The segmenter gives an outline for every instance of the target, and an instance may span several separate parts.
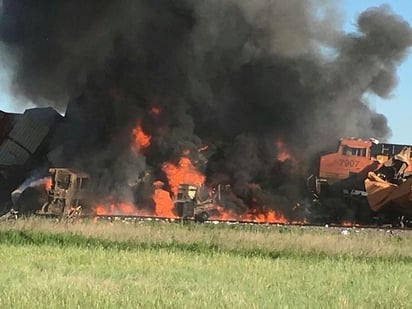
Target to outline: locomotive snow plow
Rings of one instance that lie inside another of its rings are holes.
[[[401,152],[387,161],[377,170],[373,172],[369,172],[367,177],[364,182],[369,205],[373,211],[377,212],[383,210],[391,210],[396,211],[403,215],[409,216],[412,215],[412,178],[409,172],[405,172],[410,165],[410,154],[411,150],[409,147],[405,147]]]

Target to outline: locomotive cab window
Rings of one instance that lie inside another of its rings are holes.
[[[58,173],[57,178],[57,186],[62,189],[66,190],[70,187],[71,181],[71,179],[70,174],[66,173],[62,171]]]
[[[353,156],[366,157],[366,148],[356,148],[345,146],[342,147],[343,152],[342,153],[347,156]]]

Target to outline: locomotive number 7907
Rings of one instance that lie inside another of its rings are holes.
[[[341,166],[348,167],[356,167],[354,168],[358,167],[359,163],[359,161],[355,160],[344,159],[340,159],[339,161],[339,165]]]

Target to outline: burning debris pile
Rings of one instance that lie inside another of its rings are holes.
[[[221,218],[228,216],[266,221],[292,220],[303,200],[301,180],[312,154],[331,145],[341,136],[377,137],[384,140],[390,133],[385,117],[371,109],[363,98],[366,91],[387,98],[396,83],[396,68],[405,57],[412,42],[411,27],[386,6],[369,9],[358,16],[358,33],[344,34],[339,27],[337,10],[321,1],[208,1],[165,0],[155,1],[47,1],[39,3],[22,0],[3,0],[1,8],[0,33],[3,51],[13,65],[13,90],[16,96],[28,98],[40,106],[51,106],[66,110],[64,118],[50,108],[28,110],[22,115],[5,114],[1,132],[0,158],[2,200],[30,176],[43,177],[48,167],[65,166],[89,173],[95,213],[120,213],[177,216],[173,203],[179,184],[184,183],[207,187],[211,193],[221,184]]]

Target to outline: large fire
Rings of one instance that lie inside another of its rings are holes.
[[[176,195],[178,188],[179,184],[191,184],[199,186],[203,184],[205,180],[205,176],[196,169],[189,158],[182,156],[177,164],[172,164],[174,163],[167,162],[163,164],[162,169],[166,175],[168,179],[169,184],[174,195]]]
[[[154,216],[164,218],[169,218],[173,219],[178,218],[175,208],[174,202],[172,197],[176,197],[179,185],[184,184],[194,185],[199,188],[205,184],[205,177],[195,166],[189,157],[190,151],[185,149],[177,163],[165,162],[161,167],[162,171],[165,173],[170,191],[166,190],[163,182],[159,180],[153,182],[153,193],[152,198],[155,206],[153,211],[146,211],[136,208],[132,203],[122,202],[108,202],[99,204],[95,206],[94,211],[96,215]],[[214,206],[209,218],[212,220],[252,222],[261,223],[287,223],[288,221],[282,213],[274,210],[263,207],[250,205],[250,208],[243,213],[236,213],[235,211],[226,209],[216,201]],[[133,151],[140,151],[150,146],[151,136],[144,132],[139,122],[132,132],[134,139],[134,143],[132,147]],[[277,160],[282,162],[293,157],[291,156],[282,140],[278,139],[276,142],[277,154]],[[149,113],[153,115],[157,115],[161,112],[160,108],[154,106],[150,109]],[[207,145],[199,148],[199,152],[207,149]]]
[[[102,203],[95,206],[94,209],[94,214],[97,215],[110,215],[141,216],[148,216],[153,215],[144,210],[140,210],[135,207],[132,203],[122,202],[105,202],[107,203]]]
[[[210,219],[214,220],[237,221],[245,222],[268,223],[277,223],[281,224],[288,223],[288,220],[284,216],[284,215],[280,213],[273,210],[251,209],[242,214],[238,214],[230,210],[226,210],[220,206],[216,209],[218,209],[219,214],[211,216]]]
[[[155,204],[155,210],[156,216],[162,217],[175,218],[176,216],[173,211],[174,207],[173,201],[170,196],[169,192],[163,189],[163,187],[164,183],[160,181],[156,181],[153,183],[155,190],[153,195],[153,199]]]

